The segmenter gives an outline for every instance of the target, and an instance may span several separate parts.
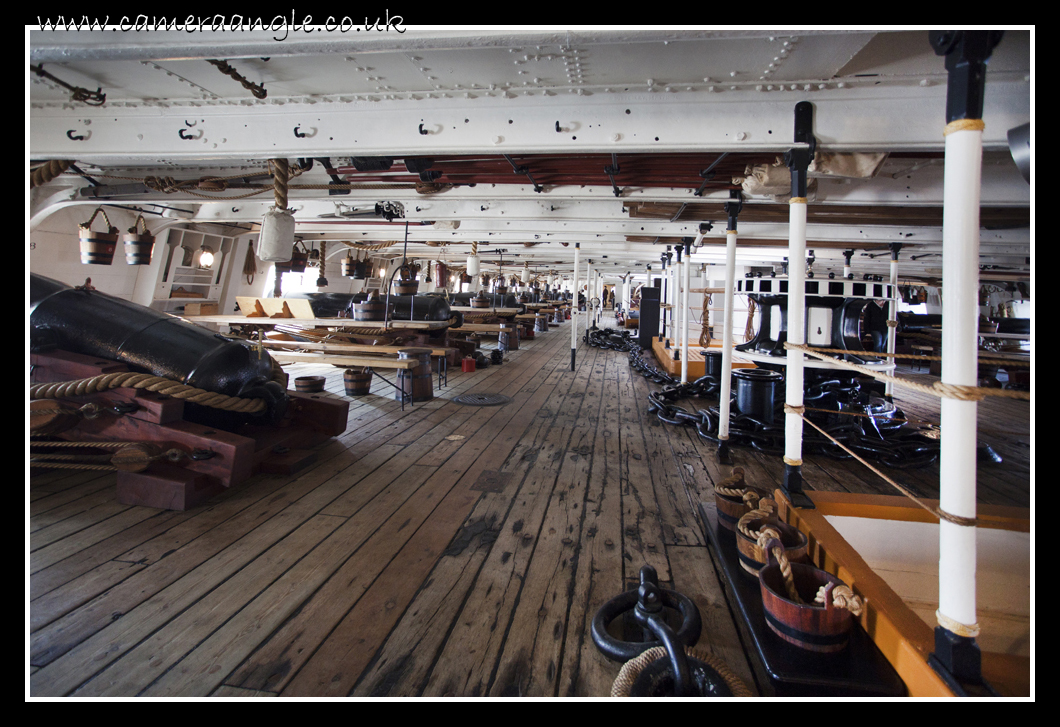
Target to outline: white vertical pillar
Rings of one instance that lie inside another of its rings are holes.
[[[898,300],[897,287],[898,276],[897,267],[897,252],[893,252],[890,264],[890,282],[892,295],[889,301],[887,350],[888,354],[894,354],[896,347],[896,328]],[[885,385],[885,395],[889,398],[893,396],[893,382],[888,380]],[[894,356],[889,356],[887,361],[892,364],[896,362]]]
[[[805,265],[807,202],[806,197],[791,197],[789,204],[788,295],[787,341],[794,344],[805,344]],[[804,354],[800,351],[788,350],[786,369],[786,403],[792,407],[801,407],[803,403]],[[803,423],[801,417],[794,412],[785,415],[785,465],[801,466]]]
[[[689,286],[690,288],[691,246],[686,249],[683,272],[682,326],[681,331],[682,345],[681,349],[682,363],[681,379],[682,383],[686,383],[688,379],[689,321]]]
[[[943,316],[942,383],[977,386],[979,216],[982,146],[982,124],[979,128],[957,130],[947,134],[945,145],[943,257]],[[976,514],[976,478],[977,402],[942,398],[941,405],[940,507],[944,512],[973,519]],[[976,528],[957,525],[944,520],[940,522],[939,615],[976,630]],[[953,632],[953,626],[940,619],[940,624]]]
[[[737,235],[736,230],[726,230],[726,257],[722,349],[721,390],[719,396],[720,414],[719,431],[719,440],[726,442],[729,437],[729,429],[733,334],[733,318],[735,275],[735,258]]]
[[[575,243],[575,247],[573,273],[573,298],[571,302],[572,309],[571,322],[571,370],[574,371],[575,367],[575,353],[577,346],[578,312],[578,271],[579,263],[580,243]]]
[[[585,324],[586,332],[590,327],[591,323],[592,309],[593,279],[593,272],[591,263],[587,261],[586,284],[586,301]]]

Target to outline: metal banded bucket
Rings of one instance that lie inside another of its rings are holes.
[[[502,324],[501,329],[498,335],[498,348],[503,351],[514,351],[519,349],[519,337],[518,328]]]
[[[370,391],[373,377],[373,372],[369,369],[365,368],[360,370],[354,369],[346,369],[344,373],[344,386],[346,395],[351,397],[367,395]]]
[[[295,382],[296,391],[304,393],[316,393],[324,391],[325,377],[321,376],[303,376],[301,377],[296,377]]]
[[[834,653],[846,648],[853,623],[851,611],[834,605],[831,591],[844,583],[834,576],[810,565],[791,563],[791,569],[796,592],[805,603],[800,604],[789,599],[779,564],[770,552],[769,563],[760,570],[760,588],[766,623],[779,638],[799,648],[820,653]],[[826,586],[825,605],[813,602],[821,586]]]
[[[783,375],[778,372],[759,368],[753,369],[740,369],[733,371],[733,377],[736,381],[736,408],[742,414],[749,415],[767,425],[774,424],[774,400],[776,387],[783,381]]]
[[[110,225],[109,219],[102,208],[97,208],[90,219],[85,223],[79,226],[79,234],[81,258],[82,264],[112,265],[118,238],[118,229]],[[102,214],[105,221],[109,228],[108,232],[95,232],[91,230],[91,226],[97,214]]]
[[[379,298],[377,294],[373,292],[368,299],[361,303],[355,303],[352,305],[355,321],[383,321],[386,317],[386,303]]]
[[[433,384],[430,360],[431,348],[409,348],[398,351],[398,360],[417,360],[418,365],[407,370],[403,369],[398,369],[397,384],[398,389],[395,393],[395,398],[401,402],[403,393],[408,395],[413,402],[427,401],[433,399]]]
[[[781,536],[780,540],[786,557],[791,563],[808,561],[808,541],[805,535],[797,529],[778,520],[774,517],[747,520],[747,526],[754,531],[759,531],[764,527],[769,527],[778,531]],[[757,576],[766,563],[767,555],[757,542],[736,529],[738,555],[741,567],[752,576]]]
[[[490,308],[490,301],[485,296],[480,293],[479,295],[471,299],[470,303],[472,308]]]
[[[125,255],[127,264],[132,265],[146,265],[150,264],[155,237],[148,230],[142,216],[139,215],[133,225],[124,236]],[[137,228],[143,226],[143,233],[138,233]]]
[[[731,531],[736,531],[737,521],[751,509],[741,497],[734,497],[715,492],[715,501],[719,526]],[[751,490],[757,493],[760,499],[770,496],[766,491],[751,487],[743,486],[743,490]]]
[[[419,281],[395,281],[393,286],[395,295],[415,295],[418,291],[419,285]]]

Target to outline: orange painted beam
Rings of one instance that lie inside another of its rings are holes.
[[[937,523],[939,519],[904,496],[872,495],[813,491],[810,496],[819,511],[826,515],[933,523]],[[977,516],[981,522],[980,527],[1030,533],[1030,514],[1028,509],[1002,506],[978,505]],[[938,508],[939,500],[922,500],[929,506]]]
[[[810,555],[816,566],[840,578],[866,603],[859,623],[900,675],[912,697],[938,697],[954,695],[926,661],[934,648],[934,631],[903,602],[884,580],[875,573],[857,552],[826,519],[828,515],[837,515],[910,521],[937,522],[937,518],[903,497],[822,492],[808,493],[818,509],[813,510],[793,508],[780,490],[775,490],[775,499],[780,505],[780,516],[808,536]],[[1030,696],[1030,667],[1028,658],[983,652],[983,678],[1005,696]],[[977,513],[987,527],[1029,532],[1029,512],[1021,508],[980,506]]]

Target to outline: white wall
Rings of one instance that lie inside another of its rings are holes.
[[[78,233],[78,225],[87,222],[95,208],[87,206],[61,208],[37,226],[29,235],[29,271],[75,286],[84,285],[86,278],[91,278],[93,286],[103,292],[128,300],[133,300],[139,276],[149,280],[153,271],[157,272],[155,260],[151,266],[134,266],[126,264],[123,243],[119,240],[112,265],[85,265],[81,263]],[[135,221],[136,213],[107,207],[106,211],[112,225],[123,234]],[[105,231],[106,225],[101,215],[95,219],[92,230]],[[147,219],[148,228],[152,226],[153,220]]]

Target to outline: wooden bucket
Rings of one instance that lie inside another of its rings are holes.
[[[791,563],[807,561],[808,540],[805,535],[797,529],[780,521],[774,516],[759,518],[753,518],[745,522],[750,530],[758,531],[767,526],[779,531],[780,539],[786,556]],[[758,546],[756,541],[747,536],[737,528],[736,533],[738,554],[741,567],[752,576],[757,576],[767,559],[766,553]]]
[[[367,395],[370,391],[373,375],[371,369],[365,368],[363,369],[346,369],[344,373],[344,385],[346,396],[362,396]]]
[[[728,530],[736,530],[736,525],[740,518],[753,510],[744,500],[742,496],[738,497],[730,495],[724,495],[714,489],[714,505],[718,510],[718,525]],[[735,489],[757,493],[759,499],[771,496],[763,490],[744,484],[742,477],[739,482],[731,485]]]
[[[139,215],[133,225],[124,236],[124,242],[126,261],[128,265],[146,265],[150,264],[155,237],[148,230],[142,216]],[[143,228],[143,233],[137,233],[138,226]]]
[[[801,604],[789,599],[779,564],[770,551],[768,564],[759,572],[761,595],[767,624],[774,633],[786,642],[803,649],[820,653],[832,653],[840,651],[847,646],[853,620],[850,610],[833,605],[831,591],[844,583],[834,576],[810,565],[791,563],[791,569],[796,591],[805,603]],[[821,586],[826,586],[824,606],[813,602]]]
[[[321,376],[303,376],[301,377],[296,377],[295,382],[296,391],[304,393],[316,393],[324,391],[325,377]]]
[[[518,328],[502,324],[501,329],[498,335],[498,348],[503,351],[514,351],[519,349],[519,337]]]
[[[102,208],[97,208],[90,219],[85,223],[79,226],[79,233],[81,260],[82,264],[111,265],[118,240],[118,229],[110,225],[109,219]],[[95,232],[90,228],[97,214],[102,214],[105,221],[108,226],[108,232]]]
[[[418,291],[419,285],[418,281],[412,280],[414,281],[394,281],[394,293],[397,295],[415,295]]]
[[[430,359],[431,348],[409,348],[398,351],[398,358],[402,360],[413,359],[418,360],[418,365],[408,370],[398,369],[397,384],[398,389],[395,393],[395,397],[398,401],[402,401],[402,393],[408,394],[412,402],[421,402],[433,399],[433,384]]]
[[[481,294],[471,299],[470,303],[472,308],[490,308],[490,302],[485,296]]]
[[[361,303],[356,303],[352,304],[355,321],[384,321],[386,318],[386,303],[379,298],[377,294],[372,293],[367,300]]]

